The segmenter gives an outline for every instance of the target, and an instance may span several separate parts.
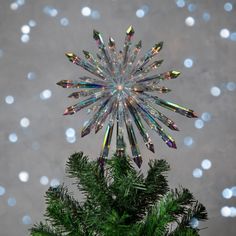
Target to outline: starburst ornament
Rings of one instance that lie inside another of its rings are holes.
[[[142,159],[133,125],[135,124],[145,144],[150,151],[154,152],[154,146],[143,124],[143,121],[162,138],[167,145],[172,148],[176,148],[176,144],[173,138],[161,127],[160,122],[172,130],[179,131],[176,125],[173,121],[158,110],[157,105],[175,112],[190,118],[197,117],[195,113],[191,110],[156,96],[154,92],[163,93],[171,92],[171,90],[163,86],[158,85],[160,81],[174,79],[180,75],[180,72],[173,70],[167,72],[155,74],[158,68],[164,60],[151,61],[159,52],[162,48],[163,42],[157,43],[136,62],[136,59],[141,49],[142,45],[141,41],[132,47],[132,38],[134,34],[134,30],[131,25],[126,32],[125,40],[123,50],[118,52],[113,38],[109,38],[108,47],[105,46],[102,36],[98,31],[94,30],[93,37],[96,41],[100,52],[95,57],[89,52],[83,51],[85,59],[83,59],[73,53],[66,53],[66,55],[72,63],[82,67],[96,77],[85,76],[80,78],[80,81],[70,80],[63,80],[57,83],[64,88],[75,88],[79,90],[69,95],[70,98],[74,98],[89,97],[69,107],[65,110],[64,115],[72,115],[84,108],[91,106],[94,113],[93,117],[84,125],[81,135],[83,137],[88,134],[95,128],[95,133],[102,129],[107,119],[108,121],[106,128],[99,160],[101,161],[108,156],[115,124],[116,124],[116,154],[122,156],[125,151],[124,133],[126,128],[128,138],[135,163],[140,167],[142,163]],[[154,75],[147,75],[150,73]]]

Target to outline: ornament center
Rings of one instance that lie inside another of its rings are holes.
[[[122,91],[124,87],[122,86],[124,85],[119,85],[121,84],[117,85],[117,89],[118,91]]]

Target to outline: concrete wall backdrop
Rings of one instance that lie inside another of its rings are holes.
[[[150,132],[156,148],[156,155],[151,154],[147,149],[138,135],[138,139],[144,159],[142,170],[146,172],[148,159],[166,158],[171,165],[169,176],[170,186],[182,185],[190,189],[199,200],[206,205],[209,213],[209,221],[199,226],[204,229],[200,235],[236,235],[235,223],[236,191],[236,170],[235,152],[236,148],[235,124],[236,112],[235,79],[236,69],[236,1],[219,1],[149,0],[102,0],[98,1],[86,0],[36,0],[19,0],[15,2],[7,0],[0,0],[0,151],[0,236],[19,236],[28,235],[27,229],[34,223],[42,219],[45,208],[44,194],[50,184],[55,185],[59,182],[70,183],[64,173],[65,163],[69,154],[82,150],[94,160],[99,154],[104,130],[97,135],[92,134],[80,139],[80,131],[83,124],[91,116],[85,111],[70,117],[61,115],[66,107],[74,102],[67,98],[68,92],[55,84],[61,79],[74,79],[86,73],[70,63],[64,55],[68,50],[81,53],[83,49],[97,51],[92,35],[93,28],[103,32],[106,40],[111,34],[121,48],[125,31],[131,23],[136,31],[134,41],[143,40],[143,52],[159,41],[165,41],[164,47],[158,58],[166,59],[159,71],[174,69],[183,72],[178,79],[163,84],[172,89],[170,94],[162,96],[194,109],[199,115],[199,120],[189,119],[170,112],[166,112],[179,126],[180,132],[170,132],[177,141],[178,150],[170,150],[155,133]],[[67,128],[73,128],[77,134],[68,141],[66,135],[73,136],[73,130]],[[111,148],[114,152],[114,141]]]

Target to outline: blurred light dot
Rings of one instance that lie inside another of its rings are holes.
[[[185,1],[183,0],[176,0],[176,4],[179,8],[183,8],[185,5]]]
[[[203,174],[203,171],[199,168],[195,168],[197,169],[194,169],[192,173],[193,177],[197,178],[201,178]]]
[[[236,186],[234,186],[231,188],[232,194],[235,198],[236,196]]]
[[[3,196],[5,193],[5,188],[2,186],[0,186],[0,196]]]
[[[210,89],[212,90],[210,90],[212,95],[214,96],[218,96],[222,93],[221,92],[220,88],[219,88],[215,86]]]
[[[68,128],[65,133],[67,137],[74,137],[75,135],[75,129],[71,128]]]
[[[192,228],[197,228],[199,225],[199,223],[198,219],[194,218],[193,217],[190,221],[190,223],[189,223]]]
[[[201,119],[206,122],[207,122],[211,120],[211,114],[208,112],[204,112],[203,114],[202,112]]]
[[[31,37],[27,34],[23,34],[21,37],[21,41],[24,43],[25,43],[29,42],[30,38]]]
[[[33,80],[36,79],[36,75],[35,72],[29,72],[27,75],[27,79],[29,80]]]
[[[87,113],[88,115],[91,111],[90,107],[88,110],[87,108]]]
[[[94,19],[99,19],[100,18],[100,14],[99,11],[95,10],[94,9],[91,13],[91,17]]]
[[[74,136],[72,137],[66,137],[67,142],[70,143],[75,143],[76,141],[76,137]]]
[[[230,39],[233,41],[236,41],[236,32],[232,32],[230,35]]]
[[[58,187],[60,184],[59,180],[55,178],[50,181],[50,186],[54,188]]]
[[[224,4],[224,10],[228,12],[232,11],[233,7],[232,3],[228,2]]]
[[[25,0],[18,0],[15,2],[19,5],[24,5],[25,4]]]
[[[225,217],[229,217],[231,213],[231,211],[229,207],[227,206],[225,206],[221,208],[221,215]]]
[[[43,10],[43,12],[47,15],[51,16],[52,17],[56,17],[58,13],[58,10],[50,6],[45,6]]]
[[[193,26],[195,23],[195,19],[194,18],[189,16],[189,18],[188,16],[185,20],[185,24],[188,26]]]
[[[138,9],[136,12],[136,16],[139,18],[143,18],[145,15],[145,13],[143,9]]]
[[[8,104],[13,104],[14,102],[14,97],[10,95],[9,95],[5,97],[5,102]]]
[[[189,137],[185,137],[184,140],[184,144],[187,146],[192,146],[194,141],[193,142],[193,138],[188,136]]]
[[[188,58],[184,60],[184,66],[187,68],[191,68],[193,65],[193,60],[189,58]]]
[[[40,146],[41,145],[37,142],[33,142],[32,147],[32,149],[37,151],[38,149],[39,151]]]
[[[16,205],[16,199],[12,197],[9,197],[7,201],[8,205],[8,206],[12,207]]]
[[[201,119],[197,119],[196,121],[195,119],[195,127],[198,129],[202,129],[204,127],[204,123]]]
[[[49,182],[49,180],[47,176],[42,176],[40,179],[40,184],[45,185],[47,185]]]
[[[206,22],[208,22],[210,19],[210,14],[208,12],[204,12],[202,16],[203,20]]]
[[[64,17],[65,18],[61,18],[60,20],[60,24],[63,26],[68,26],[69,24],[69,20],[68,19]]]
[[[230,212],[231,210],[230,216],[232,217],[236,217],[236,208],[234,207],[230,207]]]
[[[91,9],[90,8],[86,6],[87,7],[83,7],[81,10],[81,13],[82,15],[88,17],[86,16],[90,16],[91,12]]]
[[[30,32],[30,27],[27,25],[23,25],[21,28],[21,32],[24,34],[29,34]]]
[[[37,25],[36,21],[32,20],[29,20],[28,25],[31,27],[35,27]]]
[[[20,120],[20,125],[25,128],[29,126],[30,124],[30,122],[28,118],[25,117]]]
[[[28,215],[24,215],[22,218],[22,222],[24,225],[28,225],[32,223],[31,217]]]
[[[222,191],[222,196],[227,199],[230,199],[233,195],[232,191],[230,190],[232,189],[226,188]]]
[[[50,90],[47,89],[45,90],[40,93],[40,98],[43,100],[49,99],[51,97],[52,93]]]
[[[194,12],[196,9],[196,4],[190,3],[188,6],[188,11],[190,12]]]
[[[10,142],[14,143],[18,141],[18,137],[16,133],[12,133],[8,135],[10,136],[8,138]]]
[[[221,37],[224,38],[228,38],[230,35],[230,31],[228,29],[224,28],[225,29],[221,29],[220,34]]]
[[[19,6],[16,2],[14,2],[10,4],[11,11],[12,10],[17,10]]]
[[[226,86],[227,90],[231,91],[235,91],[236,87],[236,83],[234,82],[228,82]]]
[[[142,9],[144,11],[145,15],[149,12],[149,6],[145,5],[143,5],[143,7],[142,5],[140,9]]]
[[[29,176],[28,172],[25,171],[21,171],[18,176],[20,181],[23,182],[27,182],[29,180]]]
[[[212,164],[210,160],[206,159],[204,159],[201,163],[202,168],[205,170],[207,170],[211,168]]]
[[[49,16],[56,17],[58,13],[58,10],[54,8],[52,9],[51,9],[49,13],[51,15]]]

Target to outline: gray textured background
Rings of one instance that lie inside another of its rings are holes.
[[[226,90],[225,84],[230,81],[235,81],[236,42],[221,38],[219,32],[224,27],[236,32],[236,8],[231,12],[224,11],[224,1],[191,1],[197,5],[196,11],[190,13],[186,7],[178,8],[174,0],[153,0],[149,1],[133,0],[114,0],[86,1],[66,0],[28,1],[15,11],[10,9],[11,0],[0,0],[0,48],[3,52],[0,61],[0,130],[0,184],[7,191],[0,199],[0,236],[22,236],[28,234],[27,229],[31,226],[22,224],[22,216],[29,215],[34,223],[43,218],[45,207],[44,194],[48,186],[42,186],[39,181],[41,176],[45,175],[50,179],[57,178],[62,182],[69,182],[64,173],[65,163],[69,154],[81,150],[92,159],[96,158],[100,151],[102,134],[104,130],[97,135],[90,134],[81,140],[80,135],[81,126],[89,116],[84,111],[77,115],[63,117],[62,114],[66,106],[73,104],[66,96],[69,92],[55,85],[60,79],[73,79],[86,73],[67,61],[64,55],[66,51],[80,52],[84,49],[93,51],[97,50],[91,34],[94,28],[103,32],[105,37],[112,35],[121,48],[125,31],[131,23],[136,30],[135,41],[143,40],[143,52],[157,42],[163,40],[165,44],[159,58],[166,59],[160,70],[179,69],[183,74],[177,79],[164,84],[173,91],[164,97],[194,109],[200,115],[204,112],[211,112],[212,120],[206,123],[203,129],[195,129],[193,120],[170,112],[166,112],[178,125],[182,132],[170,132],[177,141],[178,150],[170,150],[155,133],[150,132],[156,148],[155,156],[144,148],[144,144],[139,142],[144,157],[143,172],[147,169],[148,159],[165,157],[171,165],[169,179],[171,186],[182,185],[190,189],[199,200],[207,207],[209,214],[209,222],[200,225],[201,228],[207,227],[200,235],[236,235],[235,218],[221,216],[220,210],[224,205],[236,206],[235,197],[228,200],[223,198],[221,193],[224,188],[236,185],[235,172],[236,166],[235,155],[236,147],[235,104],[236,100],[235,92]],[[29,43],[21,43],[21,27],[31,19],[36,20],[37,26],[31,29]],[[204,172],[202,178],[197,179],[192,176],[192,170],[201,166],[201,161],[206,158],[212,161],[212,168]],[[88,6],[99,11],[101,16],[98,20],[80,15],[83,6]],[[70,127],[76,128],[78,140],[72,145],[65,140],[65,130]],[[135,11],[145,3],[150,7],[148,14],[143,18],[136,18]],[[58,14],[55,18],[47,15],[42,11],[47,4],[58,9]],[[45,89],[51,89],[52,97],[47,100],[41,100],[39,94]],[[24,183],[19,180],[18,175],[20,171],[28,171],[29,181]],[[193,137],[195,144],[188,148],[182,142],[187,135]],[[19,123],[22,117],[29,117],[30,124],[29,128],[22,128]],[[222,89],[219,97],[211,96],[210,90],[213,85]],[[192,68],[184,68],[183,61],[189,57],[195,62]],[[185,18],[192,15],[196,21],[193,27],[186,26]],[[18,135],[18,141],[14,143],[9,142],[8,135],[13,132]],[[10,105],[4,102],[6,95],[13,95],[16,101]],[[211,14],[211,18],[207,23],[201,18],[205,10]],[[70,24],[66,27],[60,25],[61,17],[68,17]],[[27,80],[28,71],[36,72],[36,80]],[[16,206],[10,207],[7,203],[9,197],[16,198]]]

